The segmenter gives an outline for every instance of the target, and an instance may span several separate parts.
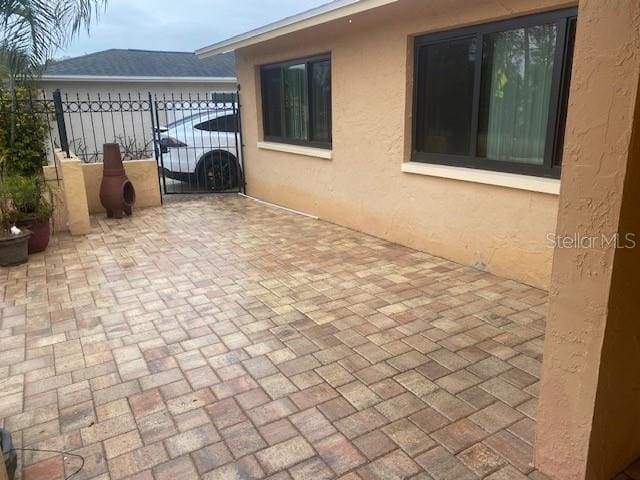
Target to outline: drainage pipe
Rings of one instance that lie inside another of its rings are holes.
[[[238,193],[238,195],[252,200],[259,203],[275,208],[281,209],[288,212],[296,214],[313,219],[318,220],[320,217],[303,212],[289,208],[279,205],[265,201],[259,199],[242,193]]]

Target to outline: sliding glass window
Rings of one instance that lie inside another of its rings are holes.
[[[328,55],[314,57],[276,64],[261,66],[261,85],[264,139],[270,141],[306,145],[321,148],[331,148],[331,63]]]
[[[416,38],[414,108],[413,161],[444,164],[559,178],[576,15],[576,9],[567,9]]]

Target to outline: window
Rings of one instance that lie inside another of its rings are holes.
[[[329,55],[263,66],[261,70],[261,82],[264,140],[313,146],[321,148],[331,148],[331,68]]]
[[[193,127],[199,130],[211,132],[224,132],[235,133],[238,128],[238,119],[236,114],[229,114],[210,119],[204,122],[198,124]]]
[[[416,38],[414,104],[413,161],[442,164],[551,177],[559,177],[576,19],[576,9],[558,11]]]

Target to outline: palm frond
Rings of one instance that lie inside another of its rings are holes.
[[[70,40],[82,30],[88,31],[91,24],[95,21],[106,5],[106,0],[0,0],[0,53],[0,72],[16,77],[34,75],[41,71],[47,61],[61,48],[67,45]]]

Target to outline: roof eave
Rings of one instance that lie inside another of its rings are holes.
[[[237,81],[236,77],[199,77],[195,76],[185,77],[145,76],[109,76],[87,75],[56,75],[52,74],[48,75],[44,74],[40,79],[42,81],[57,81],[80,82],[107,82],[156,83],[165,83],[169,82],[182,83],[228,83]]]
[[[219,54],[231,52],[240,48],[259,43],[287,34],[349,16],[382,6],[400,1],[401,0],[339,0],[308,11],[230,38],[195,51],[196,55],[200,58],[205,58]]]

